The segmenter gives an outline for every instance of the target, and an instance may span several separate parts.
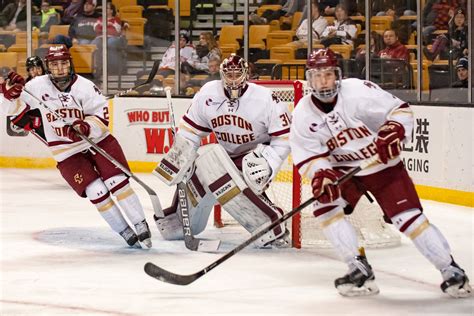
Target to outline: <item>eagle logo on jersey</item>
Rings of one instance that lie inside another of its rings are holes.
[[[76,173],[73,178],[74,178],[74,181],[79,184],[81,184],[84,180],[82,174],[78,173]]]
[[[212,100],[211,98],[207,99],[205,102],[206,106],[211,106]]]
[[[338,113],[336,112],[337,113],[332,113],[327,116],[326,121],[327,124],[331,132],[338,132],[343,130],[347,128],[346,124],[345,123]]]
[[[67,107],[68,104],[70,100],[70,96],[66,94],[60,94],[58,97],[61,102],[63,107]]]

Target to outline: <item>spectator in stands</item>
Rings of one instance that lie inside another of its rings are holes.
[[[459,7],[458,0],[428,0],[424,8],[423,12],[423,16],[424,26],[422,32],[423,40],[426,45],[431,42],[431,36],[434,31],[439,30],[447,30],[449,21],[454,15],[454,9]]]
[[[122,33],[123,29],[128,27],[127,23],[122,24],[120,18],[116,16],[116,10],[115,5],[108,1],[106,6],[107,14],[107,43],[108,65],[108,73],[112,74],[116,74],[120,72],[123,63],[122,52],[126,46],[126,40]],[[97,37],[91,42],[97,46],[96,64],[97,64],[96,69],[98,73],[102,73],[102,41],[103,23],[102,16],[100,16],[95,23],[94,28]]]
[[[322,34],[327,26],[327,21],[320,13],[320,9],[318,5],[317,0],[312,0],[312,31],[313,43],[319,43]],[[308,20],[304,19],[298,28],[296,32],[296,36],[298,37],[298,41],[293,42],[296,46],[300,47],[308,43]]]
[[[384,43],[383,38],[380,34],[372,30],[370,38],[370,57],[378,56],[378,54],[384,47]],[[360,75],[360,79],[365,78],[365,61],[366,57],[365,57],[367,52],[366,47],[358,48],[356,53],[355,58],[359,71]]]
[[[454,16],[449,23],[448,33],[439,35],[434,41],[430,50],[426,47],[423,48],[424,53],[427,58],[432,61],[440,54],[444,55],[445,58],[450,51],[454,60],[468,55],[468,27],[466,21],[465,9],[457,8]]]
[[[372,11],[378,16],[393,16],[394,20],[401,16],[406,15],[416,15],[416,1],[398,0],[382,0],[380,1],[372,1]]]
[[[468,86],[468,59],[465,57],[463,57],[458,60],[456,67],[456,72],[458,80],[453,83],[451,87],[460,88],[467,88]]]
[[[85,0],[83,8],[84,9],[82,13],[77,15],[73,20],[69,28],[69,37],[62,35],[57,35],[53,41],[54,44],[65,44],[68,48],[75,44],[92,44],[92,43],[96,37],[96,33],[94,28],[100,15],[95,11],[96,5],[96,0]]]
[[[386,29],[383,34],[383,41],[386,47],[377,53],[379,57],[385,59],[402,59],[409,62],[409,52],[407,48],[402,44],[400,42],[396,31],[392,29]]]
[[[7,5],[0,13],[0,30],[13,31],[26,31],[26,0],[16,0],[16,1]]]
[[[162,58],[157,74],[166,77],[170,75],[175,73],[175,42],[173,42],[168,48],[165,52]],[[186,61],[189,64],[194,64],[195,62],[194,57],[195,59],[196,53],[194,47],[189,42],[189,37],[186,31],[181,31],[179,40],[180,50],[180,60],[181,64]]]
[[[33,26],[40,30],[42,32],[49,32],[51,25],[59,24],[59,13],[53,8],[48,0],[43,0],[41,4],[41,10],[40,15],[32,17],[33,22]]]
[[[189,80],[186,84],[185,90],[185,94],[189,96],[194,95],[196,91],[196,87],[200,87],[209,82],[215,80],[220,80],[220,67],[221,59],[217,56],[213,54],[208,61],[208,66],[207,64],[208,72],[208,76],[204,79],[193,79]]]
[[[83,0],[71,0],[71,2],[65,9],[63,15],[61,19],[61,23],[65,25],[70,24],[74,21],[73,20],[77,15],[82,13],[84,5],[83,4]]]
[[[302,11],[305,5],[306,1],[304,0],[287,0],[282,2],[282,8],[279,10],[267,10],[263,12],[261,17],[254,13],[251,14],[249,18],[251,23],[256,24],[267,24],[273,20],[278,20],[282,17],[291,17],[294,13],[298,11]]]
[[[357,28],[353,21],[348,17],[347,13],[347,9],[342,5],[338,4],[335,11],[336,19],[333,25],[328,25],[323,32],[321,36],[321,42],[326,48],[333,44],[344,44],[353,45],[353,40],[356,38]]]
[[[209,63],[210,59],[214,57],[220,60],[221,58],[221,52],[213,35],[212,32],[207,32],[207,31],[200,34],[199,44],[195,47],[196,56],[193,57],[194,64],[190,65],[192,68],[189,69],[191,74],[197,74],[199,73],[204,74],[209,73]]]

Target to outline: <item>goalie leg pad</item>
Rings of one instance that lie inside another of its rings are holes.
[[[197,152],[194,144],[190,141],[178,134],[176,137],[172,147],[162,159],[154,170],[153,173],[165,183],[170,186],[181,182],[188,171],[192,166],[193,163],[197,156]]]
[[[239,171],[223,148],[219,144],[206,145],[207,148],[201,152],[196,162],[196,175],[204,187],[208,188],[212,195],[230,215],[242,225],[245,229],[251,233],[262,227],[266,226],[271,222],[282,216],[275,206],[263,196],[258,196],[250,190],[243,179]],[[285,231],[284,225],[282,224],[264,236],[258,243],[259,246],[264,245],[283,235]]]
[[[204,231],[208,221],[212,209],[216,202],[216,200],[210,192],[206,192],[196,177],[193,175],[187,185],[187,189],[188,205],[191,205],[189,212],[191,223],[191,229],[194,236]],[[164,209],[165,217],[160,219],[155,219],[156,224],[164,239],[169,240],[179,240],[183,239],[183,228],[181,214],[178,210],[178,199],[176,194],[173,200],[173,204],[170,208]],[[196,190],[196,186],[201,189]]]

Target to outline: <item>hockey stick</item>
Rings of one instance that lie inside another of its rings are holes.
[[[131,88],[125,91],[117,93],[118,94],[107,95],[106,98],[107,100],[115,97],[116,96],[121,96],[125,95],[129,92],[135,90],[136,90],[141,87],[151,83],[154,79],[156,74],[159,69],[160,60],[156,60],[153,65],[151,70],[148,76],[146,81]]]
[[[84,135],[76,129],[76,132],[79,137],[91,145],[95,152],[97,152],[113,164],[125,174],[129,177],[133,179],[145,189],[150,197],[155,215],[160,218],[164,217],[160,201],[155,191],[152,189],[142,181],[129,170],[114,158],[107,153],[94,142],[89,138]],[[54,118],[60,121],[67,126],[68,123],[58,113],[44,102],[34,95],[29,91],[23,87],[23,91],[29,95],[34,99],[54,116]]]
[[[255,241],[268,232],[298,213],[316,200],[316,197],[313,196],[289,212],[285,214],[280,218],[274,221],[269,225],[223,256],[206,267],[195,273],[187,275],[183,275],[170,272],[150,262],[147,262],[144,267],[145,272],[150,276],[159,280],[165,282],[177,285],[187,285],[195,281],[227,260]],[[352,178],[354,175],[372,165],[378,163],[378,157],[377,155],[363,162],[360,166],[353,169],[349,172],[338,179],[335,183],[336,185],[341,184]]]
[[[191,221],[189,215],[189,211],[187,193],[187,189],[186,185],[184,181],[177,184],[178,196],[178,206],[181,216],[181,221],[183,228],[183,237],[185,245],[189,250],[196,251],[213,252],[217,250],[220,244],[220,240],[204,240],[199,238],[195,238],[192,232],[191,227]],[[176,135],[176,127],[170,87],[166,87],[165,90],[170,116],[170,120],[173,137],[177,136]]]

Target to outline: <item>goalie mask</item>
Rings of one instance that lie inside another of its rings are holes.
[[[66,46],[62,45],[56,46],[51,46],[48,51],[47,55],[45,57],[46,69],[49,76],[53,83],[57,85],[61,89],[65,89],[69,85],[73,78],[74,72],[71,56]]]
[[[242,96],[244,92],[246,87],[249,74],[249,70],[248,63],[241,57],[232,53],[231,56],[223,61],[220,66],[220,73],[224,89],[227,95],[231,100],[235,100]]]
[[[45,74],[45,70],[43,62],[39,56],[31,56],[26,59],[26,64],[25,62],[27,73],[28,71],[28,76],[27,81],[31,80],[32,79],[37,76],[40,76]]]
[[[314,96],[323,102],[330,102],[337,94],[340,88],[342,76],[341,70],[337,64],[337,58],[334,52],[330,49],[320,49],[312,52],[307,60],[306,67],[307,67],[306,74],[306,78]]]

